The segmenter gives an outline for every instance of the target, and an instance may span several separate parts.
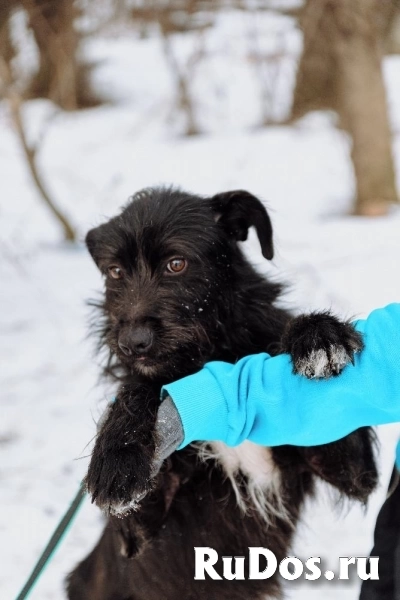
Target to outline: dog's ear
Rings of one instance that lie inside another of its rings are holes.
[[[231,237],[238,241],[243,241],[247,239],[249,227],[254,226],[256,230],[260,243],[263,256],[269,260],[273,259],[273,236],[272,225],[268,214],[262,203],[255,196],[248,192],[243,190],[237,190],[216,194],[211,200],[213,209],[216,215],[216,220],[221,224]]]
[[[107,224],[103,224],[90,230],[87,234],[85,238],[85,242],[88,249],[93,259],[97,266],[101,269],[102,260],[104,257],[104,253],[106,236],[106,232]]]

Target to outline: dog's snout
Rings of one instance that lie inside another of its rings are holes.
[[[141,326],[122,332],[120,335],[118,341],[118,345],[121,350],[126,356],[130,356],[134,354],[144,354],[149,351],[153,343],[154,336],[152,330],[147,326]]]

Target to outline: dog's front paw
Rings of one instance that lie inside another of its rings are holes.
[[[125,516],[139,507],[140,502],[152,488],[151,477],[152,453],[150,449],[131,444],[121,448],[101,449],[101,444],[96,444],[93,453],[86,479],[87,490],[96,504],[103,510],[115,516]]]
[[[282,340],[283,350],[291,355],[293,363],[294,372],[310,378],[327,378],[339,374],[347,364],[354,362],[354,354],[363,349],[363,342],[361,334],[355,330],[351,323],[342,322],[329,313],[314,313],[294,318],[289,324]]]

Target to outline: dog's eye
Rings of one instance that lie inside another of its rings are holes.
[[[119,267],[115,265],[113,265],[108,268],[108,272],[110,276],[114,279],[121,279],[122,277],[122,269]]]
[[[184,271],[187,265],[187,261],[185,259],[181,258],[173,258],[167,263],[166,268],[167,272],[172,274],[176,274],[180,273]]]

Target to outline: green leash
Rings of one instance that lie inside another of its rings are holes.
[[[31,592],[34,586],[37,582],[42,572],[51,558],[69,527],[78,511],[86,494],[86,487],[82,481],[78,490],[78,491],[68,509],[62,518],[40,557],[30,575],[25,585],[15,600],[25,600]]]

